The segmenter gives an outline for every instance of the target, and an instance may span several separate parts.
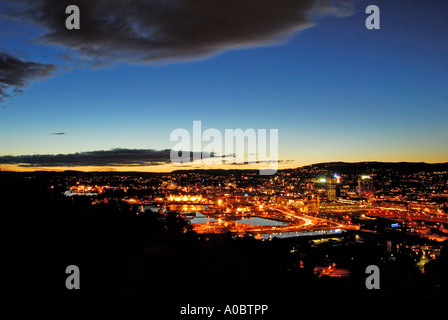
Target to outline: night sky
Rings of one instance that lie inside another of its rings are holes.
[[[217,0],[123,1],[68,1],[25,1],[1,1],[0,6],[0,164],[1,169],[34,170],[39,168],[126,170],[129,163],[137,164],[131,170],[170,170],[166,152],[176,143],[170,141],[170,133],[177,128],[192,130],[193,120],[201,120],[203,129],[248,128],[279,129],[279,167],[293,167],[320,162],[339,161],[405,161],[448,162],[448,1],[381,1]],[[365,26],[366,6],[376,4],[380,10],[380,30],[368,30]],[[67,30],[65,9],[70,3],[80,7],[80,30]]]

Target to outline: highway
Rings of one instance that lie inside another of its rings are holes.
[[[215,233],[230,232],[236,234],[255,234],[278,233],[296,232],[318,230],[347,229],[353,229],[353,226],[346,226],[342,224],[333,222],[322,218],[313,217],[298,213],[288,208],[270,205],[268,208],[274,212],[280,213],[285,216],[294,219],[290,222],[284,222],[288,225],[280,226],[252,225],[233,221],[228,221],[212,222],[192,224],[195,231],[202,234],[207,233]],[[269,219],[269,216],[264,218]]]
[[[273,210],[280,212],[285,215],[292,217],[295,219],[299,219],[304,221],[306,222],[302,225],[305,226],[311,226],[316,224],[312,219],[303,215],[299,215],[295,212],[292,210],[285,208],[277,206],[269,206],[270,209]]]

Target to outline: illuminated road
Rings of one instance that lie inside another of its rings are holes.
[[[334,229],[334,228],[353,229],[359,229],[359,227],[351,225],[346,225],[327,220],[327,219],[308,216],[303,214],[300,214],[290,209],[277,206],[270,206],[271,209],[281,212],[281,213],[294,218],[304,220],[306,223],[301,226],[305,227],[309,227],[309,229],[313,229],[313,227],[325,226],[325,228]]]
[[[292,210],[285,208],[277,206],[270,206],[269,208],[272,210],[278,211],[287,216],[293,217],[295,219],[299,219],[305,221],[305,223],[301,226],[311,226],[316,224],[317,223],[310,218],[311,217],[306,217],[303,215],[299,215],[295,212]]]
[[[234,234],[256,234],[279,233],[298,232],[318,230],[351,229],[354,227],[352,226],[346,226],[339,223],[335,223],[322,218],[313,217],[298,213],[291,209],[279,206],[266,206],[273,212],[280,213],[288,219],[287,225],[281,226],[251,225],[243,223],[239,223],[234,221],[223,221],[202,223],[192,224],[196,232],[201,233],[215,233],[230,232]],[[267,219],[276,217],[273,215],[270,217],[262,217]],[[292,217],[293,221],[289,222]]]
[[[229,219],[229,215],[222,216],[222,208],[217,206],[212,212],[206,212],[197,208],[187,209],[181,209],[186,212],[191,210],[200,213],[213,219],[215,221],[210,221],[195,223],[190,222],[193,227],[194,231],[200,234],[209,234],[224,233],[228,232],[241,235],[246,234],[262,234],[277,233],[300,232],[323,230],[348,229],[355,229],[359,230],[359,226],[349,225],[344,225],[327,219],[310,216],[286,207],[276,205],[260,204],[258,201],[251,204],[255,207],[264,207],[268,209],[261,212],[256,211],[244,213],[237,213],[233,218],[239,219],[239,217],[257,217],[270,220],[280,221],[285,225],[276,225],[276,226],[261,224],[256,225],[238,222],[237,220]],[[168,206],[172,205],[179,206],[188,205],[197,206],[202,206],[202,204],[180,201],[165,201],[163,205]],[[216,213],[219,209],[221,213]]]

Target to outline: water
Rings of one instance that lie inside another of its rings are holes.
[[[253,226],[257,225],[266,226],[284,226],[288,224],[286,223],[258,217],[251,217],[247,218],[244,218],[237,220],[232,219],[227,221],[234,221],[238,223],[248,224]],[[191,219],[187,219],[192,223],[200,223],[213,222],[217,222],[220,220],[215,218],[214,218],[206,216],[200,213],[196,213],[195,217]],[[222,221],[226,221],[228,220],[222,219],[221,220]]]
[[[285,226],[288,224],[283,222],[263,218],[255,217],[251,217],[249,218],[244,218],[240,220],[238,220],[238,223],[243,223],[251,225],[255,225],[274,226]]]
[[[285,238],[296,237],[305,236],[324,235],[328,235],[339,234],[346,231],[347,230],[339,229],[332,229],[328,230],[314,230],[306,231],[292,232],[272,233],[268,233],[260,234],[261,237],[258,237],[266,240],[271,239],[275,237],[280,238]]]
[[[321,230],[295,231],[257,234],[256,237],[258,239],[262,239],[267,240],[275,238],[273,237],[281,238],[298,237],[303,236],[330,235],[334,235],[339,234],[347,230],[341,229],[330,229],[328,230]],[[238,220],[233,219],[229,220],[222,219],[221,222],[225,221],[229,221],[236,222],[239,224],[248,224],[254,226],[287,226],[288,223],[268,219],[259,217],[246,217]],[[192,218],[184,218],[191,223],[199,224],[203,224],[209,222],[219,222],[220,220],[212,217],[210,217],[198,212],[186,211],[191,213]]]
[[[67,192],[64,192],[64,194],[66,197],[77,196],[96,196],[99,194],[94,192],[84,193],[73,193],[69,191],[65,191]]]

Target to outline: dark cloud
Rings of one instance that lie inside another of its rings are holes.
[[[30,61],[24,61],[3,52],[0,52],[0,102],[7,98],[9,98],[13,95],[23,94],[23,90],[22,88],[28,85],[29,81],[50,76],[52,72],[56,70],[56,66],[52,64],[46,64]]]
[[[294,162],[294,160],[281,160],[269,159],[271,160],[257,161],[259,160],[254,161],[250,161],[246,160],[242,163],[236,163],[236,162],[229,164],[232,165],[239,165],[258,164],[267,164],[271,163],[284,164],[289,164]]]
[[[67,133],[63,132],[54,132],[56,133],[51,133],[51,135],[64,135]]]
[[[83,152],[68,154],[42,155],[0,156],[0,164],[12,164],[24,167],[63,167],[86,166],[146,166],[167,164],[171,162],[170,155],[171,149],[160,150],[148,149],[118,149]],[[193,151],[190,156],[193,157]]]
[[[31,155],[24,155],[14,156],[10,155],[0,156],[0,165],[18,165],[22,167],[64,167],[87,166],[99,166],[103,167],[112,166],[118,167],[123,166],[150,166],[167,164],[172,163],[170,156],[171,149],[160,150],[148,149],[125,149],[117,148],[110,150],[105,150],[82,152],[69,154]],[[190,163],[185,163],[182,165],[194,165],[193,158],[199,154],[195,152],[190,152]],[[202,159],[213,157],[222,157],[224,162],[225,156],[219,156],[203,152]],[[291,160],[278,160],[277,163],[286,163]],[[260,163],[259,161],[250,162],[246,162],[243,164]],[[174,163],[178,166],[182,164],[174,159]]]
[[[149,63],[201,59],[227,50],[262,46],[280,43],[298,31],[314,25],[309,16],[318,15],[346,16],[353,13],[353,0],[103,0],[99,1],[85,0],[10,0],[4,5],[1,17],[13,20],[27,20],[44,29],[43,34],[35,41],[39,43],[55,45],[68,49],[66,53],[60,53],[61,58],[72,63],[76,61],[88,62],[89,66],[101,66],[117,61],[140,63]],[[55,65],[23,60],[0,51],[0,102],[15,95],[22,94],[29,81],[50,76],[56,69]],[[68,30],[65,26],[65,21],[68,16],[65,12],[68,5],[77,5],[80,10],[80,30]]]
[[[353,10],[352,1],[346,0],[190,0],[104,0],[100,1],[84,0],[20,0],[21,6],[15,6],[10,12],[11,16],[28,19],[47,30],[37,41],[62,46],[72,51],[78,59],[84,59],[96,64],[106,63],[112,61],[149,62],[198,59],[231,49],[261,46],[281,42],[296,32],[312,26],[310,15],[315,13],[327,15],[342,16],[349,15]],[[80,8],[80,30],[68,30],[65,26],[65,21],[68,16],[65,12],[66,6],[75,4]]]
[[[33,155],[11,156],[4,156],[0,157],[0,164],[18,164],[27,167],[49,167],[66,166],[70,167],[75,166],[138,166],[159,164],[163,164],[170,161],[170,150],[136,149],[114,149],[110,150],[106,150],[83,152],[68,154],[46,155]]]

